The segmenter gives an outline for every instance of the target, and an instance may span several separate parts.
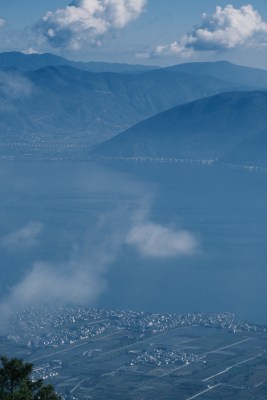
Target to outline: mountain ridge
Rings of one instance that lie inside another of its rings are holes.
[[[172,108],[137,124],[119,135],[100,145],[92,152],[93,156],[105,158],[137,157],[168,158],[199,160],[227,160],[227,155],[234,151],[238,152],[238,146],[260,132],[267,130],[267,91],[241,92],[233,92],[223,93]],[[232,155],[231,162],[236,161]]]
[[[49,53],[37,54],[39,53],[27,54],[20,52],[12,52],[4,52],[0,53],[0,68],[4,69],[11,68],[15,68],[23,72],[31,71],[49,66],[68,66],[86,71],[97,72],[106,72],[129,73],[139,73],[159,68],[158,66],[149,66],[138,64],[116,63],[112,63],[96,61],[85,62],[69,60],[63,57]]]
[[[218,72],[227,65],[245,74],[247,70],[242,67],[234,66],[228,63],[202,63],[202,72],[199,73],[197,65],[187,64],[169,68],[154,69],[145,72],[119,73],[113,71],[105,72],[95,72],[83,70],[70,65],[50,65],[24,72],[11,68],[0,71],[0,142],[1,148],[0,155],[6,155],[6,149],[17,148],[18,152],[26,150],[35,146],[39,148],[46,147],[64,146],[82,148],[91,148],[123,132],[138,123],[177,106],[225,92],[252,91],[260,88],[252,86],[248,83],[244,84],[229,82],[208,74],[210,68]],[[188,148],[187,157],[191,153]],[[262,70],[264,77],[267,72]],[[190,69],[197,70],[191,73]]]
[[[33,143],[48,142],[55,143],[59,141],[63,142],[85,144],[93,146],[123,131],[136,123],[171,107],[177,105],[223,91],[240,88],[240,86],[221,81],[215,78],[192,77],[188,74],[157,70],[141,74],[119,74],[111,72],[95,73],[88,71],[84,71],[68,66],[49,66],[25,73],[10,71],[4,71],[0,77],[0,124],[1,142],[20,142]],[[15,89],[16,95],[11,94]]]
[[[214,62],[197,62],[180,64],[172,66],[165,68],[168,70],[179,72],[186,72],[196,76],[200,76],[209,75],[215,78],[219,78],[226,81],[231,82],[250,85],[256,87],[263,88],[263,87],[267,88],[267,70],[251,67],[234,64],[227,61],[218,61]]]

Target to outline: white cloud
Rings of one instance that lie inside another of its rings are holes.
[[[123,211],[119,211],[119,215],[115,212],[110,215],[102,215],[95,227],[88,232],[80,243],[73,243],[73,250],[71,256],[65,262],[59,263],[36,261],[30,269],[25,274],[24,278],[10,289],[9,294],[0,304],[0,313],[7,317],[13,311],[19,309],[24,309],[34,304],[41,305],[92,304],[104,290],[106,286],[106,280],[105,276],[108,269],[116,258],[124,241],[126,225],[118,221],[126,219],[122,217]],[[29,238],[30,244],[36,235],[28,235],[28,231],[32,231],[26,227],[24,229],[15,233],[5,241],[5,245],[11,245],[22,244],[21,239],[25,243]]]
[[[188,58],[192,56],[194,52],[193,48],[189,48],[189,41],[187,36],[183,36],[180,40],[181,41],[175,41],[168,45],[161,45],[157,46],[155,50],[154,55],[173,55],[177,54],[185,58]]]
[[[152,192],[148,187],[138,183],[121,174],[107,171],[97,167],[88,178],[88,172],[82,174],[74,175],[69,178],[75,180],[75,189],[82,189],[89,193],[112,193],[112,199],[129,197],[133,200],[128,203],[115,200],[112,208],[107,211],[103,210],[98,216],[94,215],[93,219],[89,218],[87,227],[83,226],[82,230],[74,231],[76,237],[63,235],[60,241],[60,246],[64,243],[66,254],[60,252],[64,258],[59,261],[57,252],[56,259],[48,259],[44,260],[37,258],[24,270],[23,275],[0,300],[0,313],[3,321],[3,313],[8,318],[10,312],[33,305],[52,305],[81,304],[88,305],[96,301],[108,285],[108,273],[110,269],[116,266],[116,261],[125,245],[132,246],[144,257],[160,257],[191,256],[197,246],[197,242],[193,235],[188,232],[178,230],[174,227],[168,227],[153,222],[150,217],[150,212]],[[38,243],[44,237],[46,232],[42,232],[43,226],[39,221],[29,223],[21,229],[2,238],[0,245],[12,251],[30,247]],[[41,252],[49,257],[53,256],[51,252]]]
[[[17,72],[12,72],[0,71],[0,93],[2,93],[9,99],[29,97],[32,93],[33,85],[29,79]]]
[[[15,232],[9,234],[2,238],[1,242],[1,246],[8,249],[13,251],[13,250],[29,248],[37,244],[38,244],[38,237],[42,230],[43,226],[40,222],[36,221],[30,221],[27,225],[20,229]]]
[[[73,50],[77,50],[81,48],[83,44],[88,43],[96,45],[101,45],[100,38],[109,31],[113,29],[120,29],[124,27],[139,16],[144,9],[147,0],[74,0],[70,5],[65,8],[56,10],[55,12],[47,12],[36,28],[44,35],[51,46],[60,48],[65,47]]]
[[[56,265],[40,262],[35,263],[32,269],[26,277],[11,290],[8,300],[5,304],[9,304],[9,309],[20,307],[26,308],[34,304],[80,304],[85,301],[92,302],[101,293],[105,286],[104,280],[101,279],[99,271],[88,268],[88,265],[78,265],[74,260],[65,265],[64,272]]]
[[[25,274],[24,278],[10,289],[9,295],[0,303],[0,312],[7,317],[14,310],[27,308],[33,304],[40,305],[92,304],[102,293],[107,285],[106,275],[108,270],[117,258],[123,245],[134,246],[143,257],[162,258],[184,256],[192,256],[198,245],[196,238],[191,233],[153,223],[148,218],[148,209],[142,209],[138,211],[120,210],[109,215],[103,215],[99,220],[98,224],[91,229],[81,243],[75,244],[71,257],[65,262],[59,263],[36,261],[33,265]],[[10,249],[34,245],[42,228],[40,223],[31,223],[22,229],[2,239],[2,245]]]
[[[22,53],[28,55],[37,54],[41,54],[41,52],[37,50],[33,49],[35,48],[30,47],[29,48],[22,51]]]
[[[141,255],[149,257],[170,257],[193,254],[197,246],[197,242],[194,236],[189,232],[182,230],[178,231],[172,228],[162,226],[148,221],[143,221],[132,227],[127,236],[126,241],[127,244],[135,246]]]
[[[195,51],[221,51],[249,45],[259,45],[263,43],[267,43],[267,24],[262,18],[260,14],[250,5],[245,5],[238,9],[232,5],[228,5],[224,8],[217,6],[214,14],[209,15],[205,12],[202,16],[202,21],[201,25],[196,27],[192,32],[184,36],[179,40],[167,45],[158,46],[155,51],[156,54],[178,54],[186,56],[190,56]]]
[[[41,262],[36,262],[31,269],[19,283],[12,287],[8,295],[0,304],[0,310],[3,321],[7,322],[11,314],[15,311],[39,305],[69,305],[92,304],[105,288],[106,283],[99,269],[100,264],[94,265],[86,260],[74,259],[63,265]]]
[[[0,19],[0,27],[4,26],[6,23],[5,19],[1,18]]]

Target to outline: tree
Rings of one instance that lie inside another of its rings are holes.
[[[36,381],[32,381],[31,376],[33,369],[33,365],[16,358],[9,359],[2,355],[0,358],[1,367],[0,365],[0,399],[3,400],[60,400],[61,398],[55,391],[52,385],[45,385],[42,379]]]

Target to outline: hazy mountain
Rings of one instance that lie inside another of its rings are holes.
[[[137,64],[135,65],[123,63],[113,63],[90,61],[92,62],[83,62],[68,60],[62,57],[50,53],[40,54],[26,54],[18,52],[4,52],[0,54],[0,69],[13,68],[23,72],[32,71],[50,66],[68,66],[79,69],[92,72],[138,73],[160,69],[156,66],[146,66]],[[252,68],[237,65],[224,61],[218,62],[198,62],[181,64],[161,69],[162,70],[187,74],[200,77],[208,76],[219,79],[223,81],[235,83],[248,86],[252,86],[255,88],[267,88],[267,70]]]
[[[159,67],[153,66],[136,65],[117,63],[95,62],[78,62],[65,59],[65,58],[48,53],[42,54],[26,54],[18,52],[4,52],[0,54],[0,69],[13,68],[23,72],[37,70],[49,66],[68,66],[92,72],[105,72],[128,73],[138,73],[155,69]]]
[[[159,114],[132,127],[125,132],[99,146],[95,151],[95,155],[107,157],[157,157],[202,160],[211,160],[220,159],[231,153],[231,162],[237,162],[238,158],[234,158],[234,154],[239,154],[239,146],[241,146],[243,159],[247,158],[253,152],[260,151],[264,154],[265,150],[260,149],[266,141],[266,132],[259,133],[267,128],[267,92],[236,92],[224,93],[176,107]]]
[[[267,88],[267,70],[265,70],[254,68],[237,65],[224,61],[218,62],[201,62],[187,63],[173,66],[166,69],[174,72],[181,72],[188,73],[195,76],[204,76],[208,75],[225,81],[248,85],[252,86],[256,88]]]
[[[0,71],[0,123],[1,147],[21,142],[39,146],[43,143],[52,144],[57,143],[81,145],[94,145],[111,137],[123,131],[136,123],[171,107],[227,90],[237,90],[237,85],[228,83],[212,77],[195,77],[188,74],[162,70],[157,70],[139,74],[94,73],[66,66],[48,67],[26,73],[10,71]]]

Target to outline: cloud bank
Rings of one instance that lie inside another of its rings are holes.
[[[95,226],[91,227],[81,241],[76,243],[69,259],[64,262],[58,263],[39,261],[34,262],[33,266],[26,272],[24,278],[10,289],[9,294],[0,304],[1,315],[8,315],[19,308],[24,309],[33,305],[70,305],[92,304],[106,288],[107,282],[106,274],[118,257],[123,246],[133,246],[142,257],[157,257],[163,259],[167,257],[188,256],[193,255],[197,247],[197,241],[193,234],[157,224],[149,220],[149,211],[141,209],[137,210],[120,209],[108,215],[101,215]],[[10,249],[34,245],[43,226],[39,223],[30,222],[26,227],[2,239],[2,245]]]
[[[180,40],[172,42],[171,44],[158,46],[155,51],[156,54],[178,54],[184,56],[190,56],[196,51],[223,51],[249,45],[256,45],[267,44],[267,24],[262,18],[260,14],[250,5],[245,5],[238,9],[231,5],[227,5],[224,9],[220,6],[216,7],[215,13],[210,15],[205,12],[202,16],[202,23],[191,32],[183,36]]]
[[[29,55],[38,54],[42,54],[41,52],[37,50],[32,47],[30,47],[21,51],[23,54]]]
[[[172,228],[166,227],[147,221],[146,222],[137,224],[129,232],[126,239],[126,243],[135,247],[142,256],[162,258],[193,254],[197,246],[197,241],[193,235],[186,231],[178,231]]]
[[[7,98],[12,99],[28,97],[32,94],[33,89],[33,85],[29,79],[17,72],[12,72],[0,71],[0,94],[4,94]]]
[[[1,247],[5,248],[12,251],[19,249],[23,249],[32,247],[38,244],[38,238],[43,228],[43,224],[37,221],[31,221],[21,229],[13,233],[9,234],[2,238],[1,242]]]
[[[129,23],[138,17],[143,11],[146,4],[146,0],[74,0],[70,5],[65,8],[56,10],[55,12],[47,12],[43,17],[41,21],[37,24],[36,28],[46,39],[52,47],[59,48],[69,48],[73,50],[78,50],[85,44],[99,45],[101,37],[109,31],[113,29],[122,29]]]
[[[36,260],[30,268],[25,273],[24,278],[11,288],[8,295],[4,298],[0,304],[0,313],[7,320],[12,312],[34,306],[43,305],[63,305],[92,304],[104,290],[106,286],[105,273],[117,256],[122,243],[125,232],[125,226],[118,227],[119,215],[115,212],[110,215],[101,215],[95,226],[90,228],[83,238],[72,244],[73,248],[70,257],[64,262],[54,262],[40,261]],[[34,227],[31,222],[27,227],[3,239],[4,245],[13,246],[24,241],[30,236],[29,241],[31,244],[38,230],[38,226]],[[35,231],[35,235],[31,234]]]

